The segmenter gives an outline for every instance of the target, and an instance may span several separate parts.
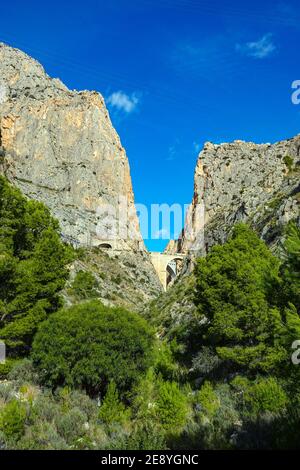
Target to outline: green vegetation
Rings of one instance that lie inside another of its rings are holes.
[[[90,302],[76,305],[68,309],[63,309],[53,314],[41,325],[33,343],[32,357],[43,379],[43,383],[51,387],[64,386],[77,387],[85,390],[92,395],[105,392],[109,382],[113,380],[122,394],[128,393],[135,384],[140,376],[151,364],[153,345],[154,341],[152,332],[147,325],[146,321],[137,314],[131,313],[121,308],[112,308],[106,307],[98,301]]]
[[[124,404],[120,401],[118,391],[114,382],[112,381],[108,386],[106,394],[99,412],[99,417],[100,421],[107,425],[120,424],[124,424],[128,419],[130,415],[130,410],[125,408]]]
[[[87,299],[97,297],[97,290],[98,284],[93,274],[92,273],[80,270],[76,275],[72,283],[71,291],[80,299]]]
[[[174,382],[160,382],[158,389],[158,397],[156,403],[156,414],[164,429],[169,432],[173,431],[173,434],[180,433],[186,423],[188,410],[187,398],[179,388],[178,384]]]
[[[283,160],[289,171],[292,171],[293,169],[294,164],[294,160],[291,156],[287,155],[285,156],[284,156]]]
[[[249,404],[252,413],[259,415],[259,413],[269,412],[272,413],[279,413],[284,411],[285,407],[288,402],[287,396],[283,389],[275,378],[269,377],[269,378],[260,380],[252,385],[247,391],[245,398],[246,404]]]
[[[121,300],[124,295],[121,288],[132,278],[124,272],[116,269],[116,259],[95,252],[89,259],[91,269],[84,271],[85,252],[77,251],[81,265],[72,281],[68,281],[68,265],[74,257],[74,251],[61,242],[57,223],[42,204],[28,200],[0,177],[0,338],[7,343],[9,359],[0,366],[0,448],[5,449],[116,449],[122,450],[300,448],[300,368],[291,361],[293,341],[300,339],[300,229],[294,222],[287,225],[281,259],[277,258],[247,225],[236,224],[229,240],[221,246],[214,246],[206,257],[198,260],[193,274],[176,283],[169,291],[150,304],[141,315],[119,307],[110,307],[93,298],[99,295],[105,277],[112,287],[104,292],[107,298]],[[67,299],[69,306],[64,305],[62,291]],[[129,288],[135,289],[132,279]]]
[[[0,420],[0,429],[8,440],[16,440],[20,439],[23,434],[25,429],[26,409],[25,405],[15,399],[7,404],[1,411]]]
[[[0,339],[5,341],[10,355],[16,357],[27,353],[39,323],[46,319],[48,315],[57,310],[61,305],[61,299],[59,293],[63,287],[68,276],[67,263],[71,260],[72,251],[61,242],[57,223],[50,215],[49,211],[40,202],[26,200],[18,190],[9,185],[4,178],[0,176]]]
[[[214,391],[212,384],[210,382],[206,381],[201,388],[197,393],[196,397],[202,408],[204,415],[206,415],[212,417],[215,415],[220,406],[219,400],[215,392]]]
[[[269,371],[275,368],[285,356],[285,352],[277,340],[281,327],[281,316],[279,310],[273,303],[272,289],[278,288],[279,282],[279,262],[270,252],[261,240],[246,226],[240,225],[235,228],[232,238],[223,246],[214,247],[206,258],[198,261],[196,272],[197,281],[196,288],[196,303],[198,307],[198,315],[207,317],[208,321],[199,331],[204,344],[214,345],[216,352],[220,359],[230,362],[233,369],[242,368],[253,371]]]

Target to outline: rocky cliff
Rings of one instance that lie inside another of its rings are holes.
[[[0,43],[0,171],[27,196],[45,203],[60,223],[63,239],[76,245],[86,248],[83,259],[76,261],[71,269],[71,280],[79,270],[92,272],[97,282],[97,295],[104,303],[121,305],[137,310],[160,293],[162,288],[141,236],[135,206],[128,160],[119,138],[111,123],[103,98],[99,93],[70,91],[60,80],[50,78],[39,63],[22,52]],[[72,296],[66,295],[67,301],[73,303]]]
[[[121,212],[124,216],[124,205],[127,201],[128,211],[119,232],[118,228],[114,247],[122,249],[144,249],[135,208],[128,160],[119,138],[111,123],[103,98],[99,93],[84,91],[80,92],[68,90],[60,80],[50,78],[40,64],[19,50],[0,44],[0,171],[26,195],[47,204],[60,223],[65,238],[78,244],[94,246],[107,238],[102,229],[107,222],[106,204],[110,206],[110,216],[117,225],[119,221],[119,203],[121,199]],[[108,234],[111,238],[112,229]]]
[[[188,213],[186,222],[180,241],[170,243],[166,251],[171,253],[178,252],[205,254],[213,244],[224,242],[234,224],[240,221],[248,222],[255,229],[268,244],[276,250],[285,224],[292,219],[299,219],[300,189],[299,179],[300,173],[300,136],[273,144],[257,144],[238,141],[217,145],[206,143],[198,158],[195,171],[193,200]]]
[[[192,269],[195,257],[199,255],[205,255],[212,245],[222,243],[226,240],[234,224],[241,221],[249,223],[275,252],[279,252],[284,232],[284,227],[291,219],[300,223],[299,207],[300,203],[300,136],[271,145],[267,144],[260,145],[239,141],[218,145],[206,143],[197,161],[194,179],[194,193],[182,235],[179,240],[170,242],[166,250],[170,253],[182,252],[187,254],[181,275],[169,289],[150,304],[144,313],[159,329],[160,335],[172,337],[180,331],[188,331],[192,324],[196,314],[194,299],[195,277]]]

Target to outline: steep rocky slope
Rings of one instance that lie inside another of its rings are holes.
[[[149,262],[148,253],[144,251],[139,251],[135,252],[128,250],[116,252],[112,250],[108,250],[95,247],[89,249],[85,249],[80,257],[70,266],[70,278],[63,293],[67,304],[73,304],[85,300],[90,297],[96,297],[104,304],[110,306],[122,306],[132,311],[142,312],[149,302],[158,297],[162,290],[162,286],[153,271],[153,267]],[[82,298],[73,287],[73,283],[76,276],[80,271],[87,272],[93,276],[95,280],[95,284],[92,295]]]
[[[129,209],[128,218],[124,223],[123,232],[117,234],[119,248],[144,248],[136,214],[128,160],[119,138],[111,123],[103,98],[99,93],[84,91],[80,92],[68,90],[60,80],[50,78],[40,64],[19,50],[0,43],[0,139],[1,171],[28,196],[40,200],[48,205],[60,222],[65,237],[83,245],[99,245],[98,230],[106,216],[102,208],[109,203],[116,211],[115,220],[119,220],[119,203],[120,197],[127,200]]]
[[[276,143],[259,145],[240,141],[218,145],[207,143],[199,155],[195,171],[193,200],[188,212],[185,227],[179,240],[170,242],[166,249],[168,253],[182,252],[187,254],[181,275],[166,293],[162,294],[148,306],[145,315],[160,327],[162,335],[172,336],[172,332],[187,325],[191,324],[195,311],[193,300],[193,291],[194,277],[192,269],[196,257],[205,255],[212,245],[222,243],[226,240],[234,224],[241,221],[249,223],[273,250],[279,254],[285,226],[292,219],[300,224],[300,135],[291,139]]]
[[[282,228],[289,220],[299,218],[300,188],[299,182],[300,170],[300,135],[294,138],[274,144],[257,144],[238,141],[217,145],[207,142],[199,155],[195,171],[193,199],[181,239],[168,245],[166,252],[191,252],[197,254],[205,254],[212,245],[225,241],[233,225],[239,221],[249,222],[253,228],[257,230],[263,239],[276,250],[282,233]]]
[[[50,78],[39,63],[21,51],[0,43],[0,171],[27,196],[41,201],[47,205],[60,224],[63,239],[87,250],[84,260],[76,262],[73,267],[73,274],[80,269],[91,270],[99,281],[99,298],[110,303],[136,307],[138,302],[146,302],[157,295],[162,288],[143,242],[136,213],[128,160],[117,133],[113,127],[102,96],[98,92],[81,91],[71,91],[58,79]],[[97,254],[90,250],[104,243],[111,245],[111,253],[99,250]],[[119,285],[112,280],[121,278]]]

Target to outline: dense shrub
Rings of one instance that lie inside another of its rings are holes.
[[[15,399],[10,402],[1,410],[0,419],[0,431],[2,431],[7,439],[11,439],[15,441],[21,438],[24,433],[25,429],[25,422],[27,413],[26,408],[24,404]]]
[[[125,408],[124,404],[120,401],[119,396],[115,383],[112,381],[108,386],[106,395],[100,408],[99,413],[99,417],[100,421],[107,425],[120,424],[124,424],[129,418],[130,414],[130,410]]]
[[[122,450],[165,450],[168,448],[167,445],[165,435],[161,428],[151,421],[137,422],[130,434],[124,434],[121,438],[114,441],[110,442],[109,449]]]
[[[6,364],[3,370],[9,381],[0,382],[0,448],[29,449],[115,449],[125,450],[290,448],[299,446],[299,367],[293,365],[290,358],[292,342],[300,337],[299,296],[299,229],[291,223],[284,247],[285,258],[281,264],[249,228],[242,225],[236,227],[230,240],[222,246],[213,248],[206,259],[198,260],[196,274],[196,314],[185,315],[185,330],[173,329],[170,343],[155,340],[152,331],[141,317],[119,308],[108,308],[97,301],[87,302],[52,313],[40,326],[33,345],[32,358]],[[90,296],[94,278],[84,276],[82,298]],[[184,361],[177,362],[182,345],[186,347]]]
[[[70,445],[75,445],[77,440],[84,436],[86,431],[84,425],[87,421],[87,417],[83,411],[78,408],[73,408],[65,413],[60,414],[56,417],[55,422],[56,428],[60,436]]]
[[[218,398],[214,391],[213,387],[212,387],[211,383],[206,381],[198,392],[196,396],[196,400],[200,405],[200,412],[209,417],[213,417],[216,413],[220,406],[220,403]]]
[[[42,324],[34,340],[32,357],[41,375],[43,383],[53,387],[67,385],[71,387],[83,388],[93,395],[99,393],[104,394],[109,382],[114,380],[121,395],[131,390],[134,385],[151,364],[154,340],[152,330],[150,330],[145,320],[137,314],[131,313],[121,308],[107,308],[97,300],[64,309],[52,315],[46,322]]]
[[[272,377],[266,379],[262,379],[258,381],[250,387],[248,389],[245,395],[245,400],[251,411],[251,413],[258,414],[266,412],[277,413],[283,412],[288,402],[286,394],[276,379]]]
[[[14,449],[21,450],[66,450],[70,448],[66,442],[59,434],[55,426],[55,424],[50,422],[37,420],[33,425],[27,428],[25,433],[23,437],[15,444]]]
[[[35,369],[31,360],[27,358],[23,359],[15,362],[8,375],[8,379],[17,381],[20,383],[26,382],[29,383],[37,383],[38,381],[38,375],[36,370]]]
[[[20,191],[12,187],[1,175],[0,177],[0,315],[0,339],[5,341],[10,356],[24,355],[29,349],[34,335],[40,322],[46,319],[48,315],[57,309],[61,303],[59,292],[63,287],[68,276],[67,263],[71,260],[72,250],[66,247],[60,240],[58,223],[52,218],[48,209],[40,202],[27,200]]]
[[[186,422],[188,411],[188,403],[187,398],[181,390],[176,382],[160,382],[158,389],[158,397],[155,404],[155,411],[157,419],[166,431],[174,434],[179,433],[184,426]]]

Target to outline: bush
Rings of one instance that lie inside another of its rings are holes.
[[[96,420],[98,415],[98,406],[96,400],[92,400],[87,394],[82,391],[76,390],[72,390],[65,399],[64,404],[68,409],[75,408],[79,408],[82,412],[86,414],[88,420]]]
[[[143,421],[137,423],[134,427],[133,431],[129,435],[125,435],[119,439],[114,442],[110,443],[109,449],[112,450],[116,449],[117,450],[166,450],[167,446],[164,432],[157,425],[150,421]]]
[[[177,379],[180,374],[178,363],[175,361],[174,356],[178,347],[178,346],[174,340],[170,343],[164,342],[158,342],[155,351],[155,372],[160,375],[166,380],[173,380]]]
[[[39,395],[36,400],[32,412],[32,418],[37,421],[46,422],[44,421],[53,422],[58,417],[62,410],[58,403],[55,402],[52,395],[49,391],[43,393]]]
[[[200,403],[201,407],[201,411],[208,417],[213,417],[219,408],[220,407],[220,403],[218,398],[214,391],[214,390],[210,382],[205,382],[203,386],[201,388],[196,395],[196,401]]]
[[[65,386],[83,388],[91,395],[104,394],[110,381],[114,381],[121,395],[128,393],[151,364],[154,341],[153,334],[146,322],[137,314],[129,312],[121,308],[112,308],[106,307],[97,300],[74,306],[69,309],[64,309],[52,315],[46,322],[42,324],[34,340],[32,357],[40,373],[42,382],[52,387]]]
[[[24,433],[25,429],[25,422],[27,413],[25,405],[17,400],[13,400],[7,404],[1,412],[0,419],[0,431],[2,431],[7,439],[16,441],[21,438]]]
[[[6,363],[0,364],[0,380],[8,379],[7,378],[13,369],[18,362],[16,359],[8,358],[7,358],[5,362]]]
[[[283,287],[279,294],[280,298],[279,300],[283,301],[283,305],[287,306],[288,302],[292,302],[300,315],[300,227],[293,222],[290,222],[286,229],[286,239],[283,247],[284,249],[284,262],[281,268],[281,273],[283,280]]]
[[[211,347],[203,346],[197,354],[192,361],[192,371],[198,375],[205,376],[212,373],[219,366],[221,361]]]
[[[12,368],[8,375],[8,379],[11,380],[21,382],[26,382],[37,383],[38,381],[38,376],[36,371],[31,360],[27,359],[22,359],[24,360],[17,361],[13,367]]]
[[[285,408],[288,402],[287,396],[284,391],[275,378],[271,377],[266,379],[262,379],[250,387],[245,397],[246,404],[247,404],[253,414],[257,415],[260,413],[268,412],[273,413],[278,413],[282,412]]]
[[[86,431],[84,427],[85,422],[87,422],[87,417],[81,410],[77,408],[73,408],[68,412],[64,414],[60,413],[55,422],[57,430],[60,436],[70,445],[75,445],[76,441],[84,435]]]
[[[186,397],[175,382],[160,382],[158,388],[158,398],[155,404],[155,411],[158,422],[160,423],[166,431],[174,434],[179,433],[184,426],[186,422],[188,410],[188,402]]]
[[[53,423],[45,421],[37,421],[31,426],[27,428],[25,434],[16,444],[14,448],[21,450],[66,450],[70,448],[67,444],[65,440],[59,435],[55,426]]]
[[[99,413],[99,417],[100,421],[107,425],[120,424],[124,424],[130,415],[130,409],[126,410],[124,404],[120,401],[119,396],[115,383],[112,381],[109,385],[103,402],[100,408]]]

